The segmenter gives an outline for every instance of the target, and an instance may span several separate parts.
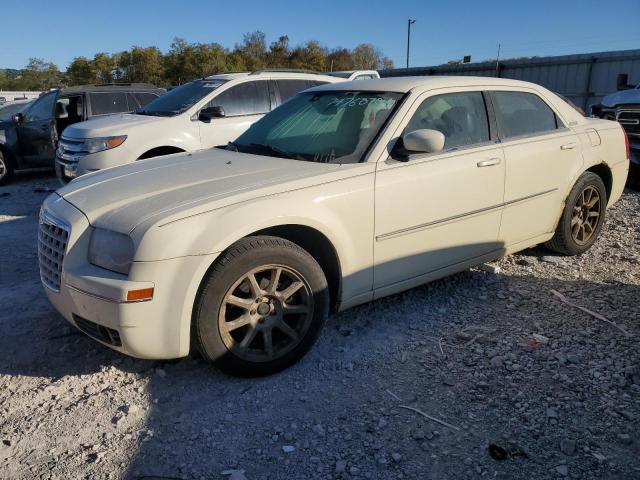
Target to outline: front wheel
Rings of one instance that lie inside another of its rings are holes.
[[[577,255],[583,253],[591,247],[599,235],[605,219],[607,200],[607,192],[601,177],[591,172],[586,172],[578,180],[569,194],[560,220],[553,238],[545,244],[550,249],[566,255]]]
[[[241,240],[228,249],[215,263],[204,282],[195,308],[192,329],[194,343],[204,357],[226,372],[237,376],[260,376],[277,372],[297,362],[312,346],[319,335],[328,315],[329,307],[329,296],[326,278],[321,268],[311,255],[294,243],[277,237],[255,236]]]

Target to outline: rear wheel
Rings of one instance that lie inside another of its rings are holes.
[[[192,330],[195,344],[204,357],[229,374],[243,376],[257,376],[270,374],[286,368],[300,359],[311,347],[319,335],[329,312],[329,297],[326,279],[321,268],[310,254],[295,244],[277,237],[257,236],[241,240],[224,253],[211,270],[204,283],[194,315]]]
[[[563,213],[553,238],[545,244],[548,248],[566,255],[577,255],[583,253],[591,247],[599,235],[605,219],[607,200],[606,189],[602,180],[599,176],[591,172],[586,172],[578,180],[569,194]]]
[[[10,182],[14,172],[14,166],[11,158],[4,152],[0,151],[0,185],[2,185]]]

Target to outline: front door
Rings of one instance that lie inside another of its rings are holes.
[[[407,123],[398,136],[419,129],[435,129],[445,134],[445,147],[441,153],[411,155],[408,161],[400,161],[390,157],[378,163],[375,192],[374,289],[383,289],[459,263],[501,250],[498,235],[503,201],[505,166],[502,148],[496,144],[490,131],[484,95],[478,90],[435,94],[429,93],[417,101]]]
[[[28,108],[24,113],[22,122],[17,127],[18,136],[20,145],[21,154],[25,163],[31,166],[41,166],[39,165],[53,166],[53,162],[55,155],[55,147],[57,140],[57,134],[54,113],[54,108],[58,94],[58,92],[51,92],[41,97]]]
[[[221,118],[215,118],[208,122],[199,121],[201,148],[205,149],[225,145],[229,142],[233,141],[270,110],[270,100],[267,80],[261,81],[247,81],[234,86],[215,96],[205,107],[221,106],[224,110],[225,116]]]

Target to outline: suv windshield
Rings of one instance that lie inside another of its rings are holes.
[[[356,163],[360,161],[371,143],[388,119],[401,98],[402,94],[386,92],[348,92],[320,91],[299,94],[277,108],[254,124],[230,146],[242,152],[327,163]]]
[[[207,80],[207,79],[193,81],[175,88],[157,98],[146,105],[142,108],[136,110],[135,114],[162,116],[173,116],[182,113],[227,81],[226,80],[218,79]]]

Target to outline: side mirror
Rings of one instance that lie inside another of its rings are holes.
[[[23,113],[20,112],[13,115],[12,118],[13,121],[18,124],[22,123],[24,121],[24,117]]]
[[[418,129],[403,136],[403,143],[404,147],[408,152],[423,153],[436,153],[443,150],[445,142],[445,137],[443,133],[439,131],[430,129]]]
[[[206,107],[199,111],[198,119],[206,123],[210,122],[213,118],[221,118],[225,117],[225,112],[223,107],[219,106],[214,106],[210,107]]]

